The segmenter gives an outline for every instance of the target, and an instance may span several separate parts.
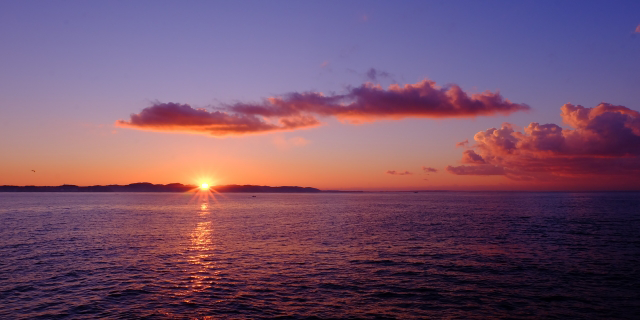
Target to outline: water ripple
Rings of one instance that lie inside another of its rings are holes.
[[[640,202],[639,193],[477,193],[263,194],[248,201],[246,194],[226,194],[212,202],[193,202],[189,195],[173,194],[0,194],[0,318],[152,318],[271,318],[296,319],[345,318],[579,318],[638,319],[640,312]]]

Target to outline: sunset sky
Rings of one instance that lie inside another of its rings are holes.
[[[640,189],[640,1],[257,1],[1,1],[0,12],[0,185],[88,185],[127,184],[132,182],[289,185],[348,190],[599,190]]]

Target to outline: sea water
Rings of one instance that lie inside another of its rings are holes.
[[[31,318],[276,318],[515,318],[640,318],[640,193],[423,192],[416,193],[222,194],[206,201],[191,194],[167,193],[0,193],[0,319]]]

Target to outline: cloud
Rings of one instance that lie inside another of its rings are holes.
[[[636,33],[640,33],[640,24],[636,27],[635,32]]]
[[[461,161],[462,163],[471,164],[486,164],[486,163],[483,158],[472,150],[465,150],[463,153],[463,157]]]
[[[366,77],[370,80],[374,82],[377,82],[379,77],[382,78],[386,78],[390,77],[390,74],[386,72],[382,71],[379,71],[373,68],[370,68],[366,73]]]
[[[468,166],[463,165],[455,167],[451,166],[447,166],[446,169],[450,173],[458,175],[504,175],[505,173],[504,168],[492,165],[486,165]]]
[[[438,170],[434,168],[423,166],[422,165],[422,170],[426,173],[436,173]]]
[[[448,172],[460,175],[470,175],[503,174],[514,180],[544,180],[593,175],[606,175],[617,174],[640,175],[640,113],[623,106],[602,103],[591,109],[579,105],[565,104],[561,109],[562,121],[572,129],[565,129],[555,124],[530,123],[522,132],[516,131],[511,124],[505,123],[499,129],[493,128],[479,132],[474,137],[476,144],[472,150],[465,150],[461,162],[471,166],[446,167]]]
[[[288,139],[280,135],[278,135],[273,139],[273,143],[281,150],[285,150],[289,149],[293,147],[301,147],[307,145],[310,141],[302,137],[293,137]]]
[[[283,117],[271,122],[266,119],[252,115],[235,113],[235,114],[219,111],[208,111],[204,109],[195,109],[186,104],[168,103],[159,103],[144,109],[138,114],[131,114],[129,121],[118,120],[115,125],[121,127],[154,131],[175,132],[208,134],[215,136],[237,135],[281,131],[289,131],[317,126],[321,123],[315,118],[301,115],[297,116]]]
[[[456,142],[456,147],[466,147],[470,144],[469,143],[468,139],[465,139],[464,141],[457,143]]]
[[[332,116],[351,122],[372,121],[381,119],[426,118],[440,118],[485,116],[501,114],[506,115],[517,111],[528,110],[529,106],[522,104],[517,104],[504,99],[499,93],[485,92],[469,96],[457,84],[442,88],[437,86],[434,81],[424,80],[415,84],[409,84],[402,86],[395,84],[390,85],[387,91],[378,85],[367,83],[355,88],[350,88],[346,94],[327,96],[319,92],[291,93],[282,96],[269,98],[259,104],[250,104],[238,103],[227,107],[232,112],[248,115],[256,115],[270,117],[279,117],[303,115]]]
[[[444,87],[438,87],[434,81],[424,80],[414,84],[401,85],[393,84],[386,89],[368,82],[358,87],[350,87],[345,94],[326,95],[319,92],[294,92],[275,97],[268,98],[259,103],[238,103],[220,106],[211,111],[203,109],[195,109],[186,104],[170,103],[158,103],[130,116],[130,120],[117,120],[116,126],[155,131],[201,133],[217,136],[249,134],[295,130],[313,127],[320,125],[319,117],[335,117],[340,120],[355,124],[385,119],[399,120],[405,118],[445,118],[505,115],[518,111],[528,110],[530,106],[510,102],[499,94],[487,91],[469,95],[455,84]]]
[[[395,175],[412,175],[412,173],[408,171],[404,171],[400,172],[393,170],[390,170],[386,171],[386,174]]]
[[[330,64],[329,61],[325,61],[327,60],[323,61],[321,65],[320,66],[321,68],[325,68],[329,67]]]

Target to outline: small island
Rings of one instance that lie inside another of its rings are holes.
[[[134,183],[126,185],[108,185],[104,186],[100,185],[90,186],[65,185],[57,186],[12,186],[8,185],[0,186],[0,192],[186,192],[198,190],[199,187],[194,185],[185,185],[180,183],[162,184],[155,184],[143,182],[141,183]],[[288,186],[281,186],[273,187],[269,186],[247,185],[222,185],[220,186],[211,187],[212,191],[223,193],[313,193],[322,192],[321,190],[310,187]]]

